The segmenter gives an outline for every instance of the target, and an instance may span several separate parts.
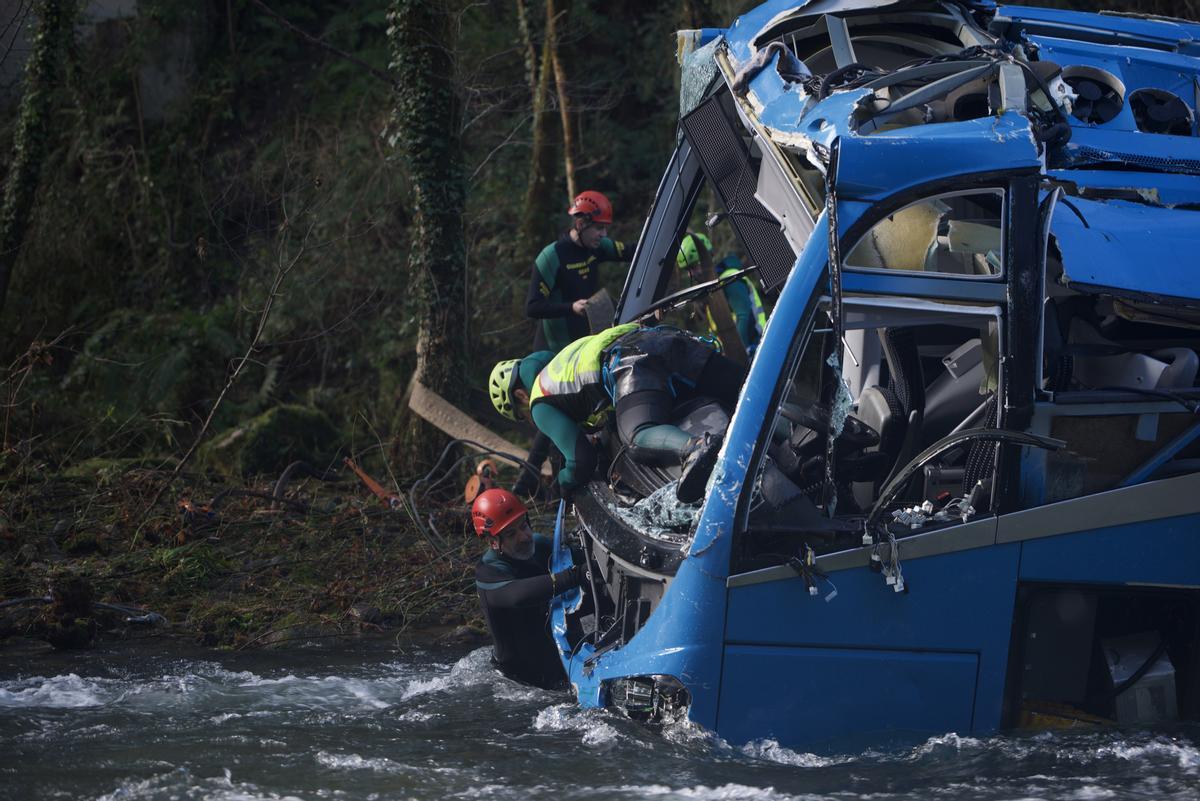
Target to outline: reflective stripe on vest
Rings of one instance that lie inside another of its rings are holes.
[[[602,353],[619,338],[639,328],[639,323],[627,323],[575,341],[559,352],[539,374],[530,399],[531,404],[539,402],[553,402],[569,413],[574,419],[579,420],[594,412],[596,404],[608,395],[602,384]]]

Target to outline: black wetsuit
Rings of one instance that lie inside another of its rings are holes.
[[[549,602],[553,595],[578,586],[581,580],[580,570],[575,567],[552,575],[547,571],[553,542],[545,535],[534,535],[535,550],[533,557],[527,560],[513,559],[492,548],[487,550],[475,567],[476,584],[484,616],[493,639],[493,659],[501,671],[510,678],[548,689],[565,687],[566,677],[549,629]]]
[[[601,239],[595,250],[589,250],[578,244],[567,233],[543,249],[536,259],[526,300],[526,316],[539,320],[538,333],[534,341],[534,350],[548,349],[557,352],[574,340],[589,334],[587,317],[575,314],[570,310],[574,301],[590,298],[600,288],[598,263],[628,261],[629,257],[622,243],[606,237]]]

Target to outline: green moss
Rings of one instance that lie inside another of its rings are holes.
[[[218,603],[211,606],[204,607],[192,615],[191,622],[197,633],[197,638],[203,645],[230,645],[246,638],[247,634],[257,628],[258,623],[251,612],[234,603]]]
[[[340,434],[327,415],[319,410],[294,404],[285,404],[274,408],[218,436],[201,448],[200,463],[225,475],[238,477],[279,473],[291,462],[301,460],[317,466],[324,466],[332,459],[340,441]]]
[[[179,547],[157,549],[150,558],[162,568],[160,580],[164,588],[172,592],[188,592],[204,588],[212,584],[215,579],[227,573],[224,563],[213,547],[206,542],[198,542]]]
[[[71,465],[64,470],[61,475],[64,479],[79,480],[93,480],[101,486],[108,485],[132,468],[144,466],[148,460],[143,458],[115,458],[93,457]]]

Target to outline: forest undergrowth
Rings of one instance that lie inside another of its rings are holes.
[[[228,484],[203,474],[138,467],[132,460],[100,460],[64,473],[47,473],[32,465],[4,481],[5,504],[0,516],[0,638],[36,638],[59,648],[87,647],[105,638],[180,637],[202,645],[235,648],[269,647],[368,635],[385,635],[400,639],[474,638],[484,634],[474,591],[473,567],[481,548],[469,528],[458,467],[478,460],[468,451],[444,473],[412,482],[393,508],[376,496],[348,469],[315,470],[301,462],[275,479]],[[549,520],[550,508],[533,508],[541,521]],[[163,484],[174,481],[179,490],[162,494]]]

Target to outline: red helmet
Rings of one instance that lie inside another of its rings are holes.
[[[472,506],[472,520],[478,537],[498,537],[505,528],[518,521],[528,513],[523,503],[510,491],[498,487],[484,491],[477,496]]]
[[[606,196],[597,191],[588,190],[581,193],[575,198],[567,212],[572,215],[584,215],[589,222],[607,224],[613,224],[612,206]]]

